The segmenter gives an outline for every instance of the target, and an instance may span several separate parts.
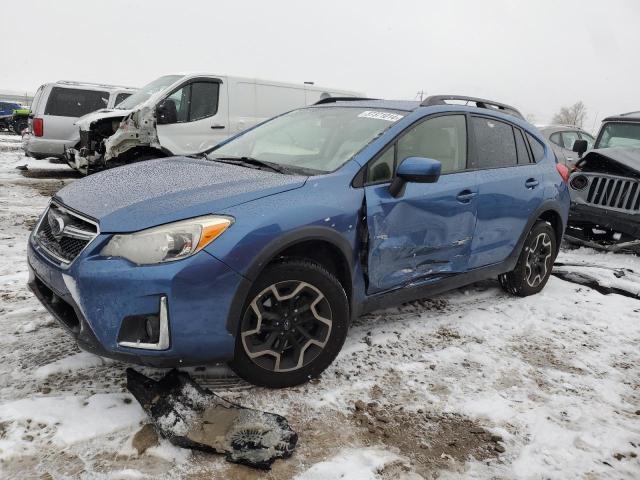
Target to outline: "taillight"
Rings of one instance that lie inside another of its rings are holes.
[[[568,182],[570,174],[569,170],[567,166],[563,164],[557,163],[556,168],[558,172],[562,178],[565,183],[569,183]]]
[[[43,119],[41,118],[34,118],[32,124],[33,133],[36,137],[40,137],[43,136]]]

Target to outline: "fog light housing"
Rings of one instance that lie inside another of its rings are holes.
[[[160,299],[159,312],[156,314],[136,315],[125,317],[122,322],[118,336],[118,345],[122,347],[152,350],[164,350],[168,349],[170,345],[169,326],[167,303],[167,297],[163,295]]]
[[[583,190],[588,184],[588,180],[586,176],[582,175],[575,175],[571,180],[570,184],[573,189],[578,190]]]

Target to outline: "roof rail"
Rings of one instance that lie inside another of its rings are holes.
[[[89,82],[77,81],[64,80],[60,80],[56,82],[57,84],[70,85],[83,86],[81,85],[94,86],[110,88],[122,88],[126,89],[135,90],[135,88],[126,86],[106,84],[100,83]]]
[[[625,113],[624,113],[619,116],[638,116],[636,115],[640,114],[640,111],[633,111]]]
[[[335,103],[339,101],[357,101],[372,100],[376,100],[376,99],[365,97],[328,97],[321,99],[315,103],[314,104],[314,105],[318,105],[331,103]]]
[[[475,107],[500,111],[504,113],[510,114],[519,118],[524,119],[521,113],[515,108],[511,106],[490,100],[480,98],[454,95],[434,95],[426,98],[421,104],[421,106],[447,105],[446,100],[457,100],[475,103]]]

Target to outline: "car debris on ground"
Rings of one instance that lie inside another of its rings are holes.
[[[127,368],[127,388],[153,420],[156,428],[162,436],[176,446],[213,453],[224,453],[229,462],[243,464],[251,467],[268,470],[276,459],[289,457],[293,454],[298,438],[284,417],[275,414],[247,408],[231,403],[195,382],[188,373],[173,369],[157,382],[131,368]]]

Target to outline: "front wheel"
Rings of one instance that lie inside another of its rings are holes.
[[[514,270],[499,276],[500,283],[504,290],[512,294],[523,297],[535,294],[541,291],[546,284],[551,273],[557,252],[557,241],[555,231],[547,221],[538,221],[529,232]]]
[[[290,260],[270,266],[261,274],[252,287],[245,305],[236,338],[234,359],[229,365],[239,376],[254,384],[274,388],[288,387],[303,383],[317,376],[328,367],[338,354],[345,340],[348,328],[349,310],[346,294],[341,284],[331,273],[316,263],[304,260]]]

